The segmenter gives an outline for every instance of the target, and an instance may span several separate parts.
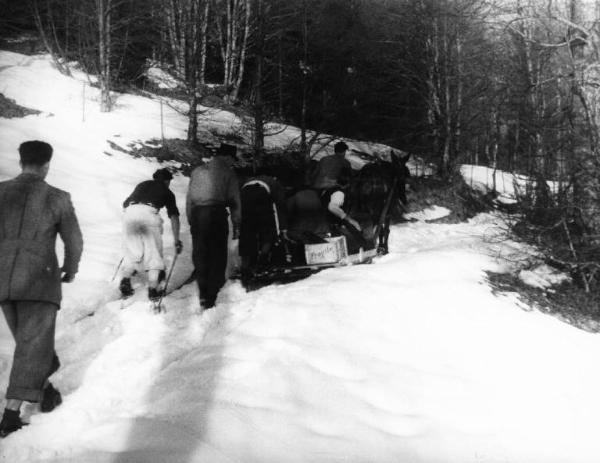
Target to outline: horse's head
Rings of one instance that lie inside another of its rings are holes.
[[[410,153],[401,153],[403,154],[396,153],[393,149],[390,152],[390,158],[393,169],[392,168],[392,173],[397,180],[399,184],[405,184],[407,179],[410,177],[410,171],[408,167],[407,168],[407,163],[410,157]]]
[[[410,153],[397,154],[393,149],[390,152],[390,156],[392,168],[392,174],[393,178],[396,182],[398,191],[398,197],[403,204],[407,205],[406,188],[406,184],[411,175],[407,163],[410,157]]]

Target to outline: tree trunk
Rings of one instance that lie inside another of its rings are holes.
[[[198,140],[197,136],[198,126],[197,112],[198,104],[198,98],[196,92],[193,92],[190,96],[188,101],[189,103],[188,124],[187,137],[187,141],[192,144],[196,144]]]
[[[39,8],[38,0],[32,0],[31,5],[31,10],[35,25],[46,50],[50,55],[56,67],[60,73],[65,75],[70,76],[71,72],[64,54],[60,48],[53,46],[49,39],[44,26]],[[54,29],[53,25],[51,29]],[[55,45],[58,45],[57,41]]]
[[[301,74],[302,99],[301,104],[300,124],[301,132],[300,151],[305,154],[305,159],[308,165],[310,154],[307,145],[307,127],[308,97],[308,78],[309,74],[308,59],[308,22],[307,1],[303,0],[302,5],[302,28],[303,50],[303,59],[300,68]]]
[[[455,124],[454,134],[455,146],[455,152],[457,156],[460,156],[461,145],[462,125],[461,126],[463,103],[463,88],[464,84],[463,79],[462,45],[461,37],[459,36],[460,32],[459,30],[456,39],[457,79],[456,101]]]
[[[442,172],[447,176],[451,171],[451,154],[452,128],[451,86],[450,85],[451,61],[448,31],[448,21],[446,16],[443,21],[442,41],[444,56],[444,73],[442,77],[444,81],[444,116],[445,120],[444,135],[444,146],[442,158]]]
[[[191,143],[197,143],[198,117],[198,106],[202,93],[202,89],[205,82],[208,26],[210,7],[210,0],[170,0],[165,6],[165,20],[168,38],[168,44],[179,79],[185,86],[189,108],[187,113],[188,121],[187,140]]]
[[[231,92],[231,101],[237,101],[240,88],[242,84],[244,74],[246,57],[248,44],[248,40],[250,35],[250,19],[251,15],[250,0],[245,0],[245,10],[242,41],[239,52],[237,55],[238,57],[236,64],[237,65],[236,72],[237,77],[233,85],[233,88]],[[264,41],[264,17],[263,20],[263,33],[262,31],[263,36],[262,40]]]
[[[263,93],[262,89],[263,83],[264,49],[264,21],[263,0],[255,0],[256,4],[257,21],[256,54],[255,94],[254,111],[254,152],[255,166],[262,153],[264,146],[264,110]]]
[[[201,39],[200,58],[199,81],[203,86],[205,83],[206,66],[207,44],[207,34],[209,18],[210,6],[210,1],[205,1],[205,3],[202,17],[201,30],[201,34],[200,41]]]
[[[221,57],[223,64],[223,84],[228,91],[227,100],[230,102],[237,100],[243,79],[245,70],[245,65],[250,33],[251,5],[250,0],[225,0],[224,11],[221,11],[221,18],[217,18],[217,32],[218,30]],[[223,28],[222,22],[223,18],[225,22],[225,27]]]
[[[98,19],[98,38],[99,42],[98,46],[100,74],[99,78],[100,82],[100,108],[101,112],[109,112],[112,106],[110,92],[111,85],[110,78],[111,69],[110,65],[111,51],[110,36],[111,0],[96,0]]]

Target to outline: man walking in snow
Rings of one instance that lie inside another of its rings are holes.
[[[62,402],[61,394],[47,380],[59,367],[59,361],[54,350],[55,323],[61,300],[61,282],[72,282],[77,272],[83,245],[81,233],[69,193],[48,185],[45,181],[53,151],[51,145],[40,141],[27,141],[20,145],[19,150],[22,173],[14,179],[0,183],[0,305],[16,344],[6,397],[6,406],[0,425],[0,437],[4,437],[22,427],[20,408],[23,401],[40,403],[41,412],[49,412]],[[63,266],[59,267],[55,249],[57,233],[64,243],[64,255]]]
[[[163,247],[162,243],[163,221],[159,214],[161,208],[166,206],[167,214],[170,219],[175,249],[178,254],[183,250],[179,235],[180,229],[179,212],[173,192],[168,188],[173,177],[170,171],[166,169],[159,169],[153,175],[153,179],[138,184],[132,193],[123,203],[124,211],[124,252],[122,278],[120,284],[120,290],[123,297],[131,296],[133,292],[130,279],[140,266],[147,272],[148,290],[148,296],[150,300],[155,301],[163,297],[165,288],[161,286],[165,278],[165,266],[163,258]]]
[[[228,252],[227,243],[229,230],[226,207],[230,209],[234,240],[238,238],[240,222],[240,195],[238,182],[232,167],[236,154],[236,146],[222,144],[217,150],[216,154],[208,163],[195,168],[192,172],[186,202],[186,214],[191,227],[193,247],[192,255],[199,292],[201,309],[206,309],[214,307],[218,292],[224,284]]]

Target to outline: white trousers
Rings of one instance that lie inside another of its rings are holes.
[[[147,271],[154,270],[164,270],[165,266],[162,254],[163,250],[162,243],[163,221],[158,212],[158,210],[150,206],[141,204],[134,204],[127,207],[123,214],[123,251],[124,255],[123,264],[123,272],[124,276],[130,276],[136,270],[143,270]]]

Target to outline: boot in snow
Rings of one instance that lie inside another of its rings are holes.
[[[56,389],[55,389],[51,383],[47,383],[49,384],[44,388],[42,398],[40,402],[40,410],[45,413],[49,412],[53,410],[62,403],[62,397],[60,392]]]
[[[126,298],[131,296],[134,294],[133,287],[132,289],[130,278],[129,278],[124,277],[121,281],[119,287],[121,294],[121,298]]]
[[[19,430],[24,425],[20,418],[20,410],[13,410],[5,409],[2,419],[0,422],[0,437],[5,437],[15,431]]]
[[[158,302],[161,298],[162,297],[164,297],[164,290],[162,290],[155,288],[148,288],[148,297],[150,301],[154,302]]]

